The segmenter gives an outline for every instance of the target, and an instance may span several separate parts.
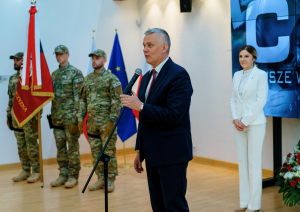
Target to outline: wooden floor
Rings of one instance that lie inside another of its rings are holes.
[[[83,195],[81,192],[92,168],[82,167],[79,180],[79,185],[72,189],[66,189],[63,187],[52,188],[49,183],[58,177],[58,165],[44,165],[45,185],[43,189],[40,188],[40,183],[28,184],[26,181],[15,183],[11,180],[12,177],[19,174],[20,170],[9,170],[0,172],[0,212],[42,212],[46,211],[65,212],[75,212],[79,211],[94,212],[99,212],[104,211],[104,195],[103,190],[95,191],[86,191]],[[188,179],[187,198],[189,206],[191,212],[196,212],[200,211],[207,212],[233,212],[238,205],[239,201],[238,186],[238,171],[190,162],[189,164],[187,177]],[[135,173],[134,168],[124,169],[119,167],[119,175],[115,183],[116,187],[115,192],[109,194],[109,212],[150,212],[151,210],[147,184],[146,173],[140,174]],[[286,207],[282,202],[282,195],[277,193],[278,189],[277,187],[263,189],[262,207],[262,211],[269,212],[300,212],[300,207],[290,208]],[[134,155],[127,155],[127,161],[133,161]],[[118,156],[118,162],[123,163],[123,156]],[[96,182],[96,177],[93,177],[92,183]],[[83,165],[91,161],[82,161]]]

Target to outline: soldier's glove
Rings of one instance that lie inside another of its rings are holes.
[[[106,130],[106,134],[108,137],[111,133],[113,129],[115,123],[111,121],[109,121],[106,126],[105,132]]]
[[[9,119],[13,119],[12,118],[11,116],[7,116],[7,125],[10,130],[12,130],[11,126],[10,122],[11,123]]]
[[[78,129],[81,135],[83,132],[83,122],[78,122]]]
[[[38,132],[38,123],[37,116],[34,116],[33,119],[32,123],[32,127],[34,131],[34,132]]]
[[[76,125],[72,123],[70,123],[69,126],[69,130],[71,134],[74,134],[78,132],[78,125]]]

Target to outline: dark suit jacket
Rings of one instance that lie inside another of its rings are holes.
[[[145,92],[151,76],[149,72],[144,75],[141,82],[138,94],[139,99],[144,103],[143,110],[139,115],[139,121],[136,145],[136,150],[140,150],[140,160],[142,161],[146,158],[147,163],[152,166],[158,166],[169,165],[177,163],[186,162],[193,159],[192,150],[192,143],[189,110],[193,91],[190,78],[186,70],[180,66],[176,64],[169,58],[162,68],[155,81],[148,95],[147,102],[145,99]]]

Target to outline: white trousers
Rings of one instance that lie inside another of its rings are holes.
[[[261,207],[262,185],[262,157],[263,145],[265,137],[266,131],[266,124],[259,125],[255,125],[246,127],[244,131],[239,131],[235,129],[235,133],[237,148],[238,155],[239,175],[240,208],[247,208],[251,210],[259,210]]]

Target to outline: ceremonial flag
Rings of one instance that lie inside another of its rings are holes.
[[[119,79],[122,84],[122,90],[124,91],[126,87],[128,84],[128,80],[127,76],[124,62],[118,37],[118,34],[116,33],[113,47],[108,68],[108,71],[116,75]],[[123,142],[129,138],[137,132],[135,118],[132,112],[132,109],[128,108],[126,108],[122,116],[118,125],[118,128],[117,133],[120,138]]]
[[[39,27],[38,16],[37,14],[38,10],[36,6],[31,6],[29,12],[29,21],[26,35],[27,39],[26,38],[27,44],[24,52],[23,69],[18,84],[13,106],[13,113],[19,127],[21,127],[25,124],[35,115],[47,104],[54,98],[53,86],[51,77],[44,54],[39,35]]]
[[[88,59],[86,69],[84,76],[85,77],[91,73],[94,72],[94,68],[92,66],[92,57],[88,57]],[[88,141],[87,128],[87,122],[88,112],[87,114],[83,121],[83,133],[85,136]],[[92,41],[90,53],[95,51],[96,49],[94,38],[93,36]]]
[[[35,1],[32,1],[33,6],[30,7],[29,14],[29,20],[27,26],[26,41],[27,41],[24,53],[23,68],[21,72],[21,76],[18,81],[13,107],[13,115],[19,127],[21,127],[25,124],[37,114],[38,114],[38,135],[39,153],[40,175],[41,187],[43,188],[44,183],[43,170],[42,143],[41,137],[40,116],[39,111],[47,104],[54,99],[54,94],[52,80],[44,54],[39,34],[38,8],[34,5]]]
[[[138,84],[136,92],[138,96],[138,93],[141,81],[143,76],[151,69],[151,65],[147,63],[144,54],[143,57],[144,58],[143,61],[142,69],[142,73],[139,78],[139,84]],[[132,111],[135,117],[139,120],[139,111],[133,110]]]

